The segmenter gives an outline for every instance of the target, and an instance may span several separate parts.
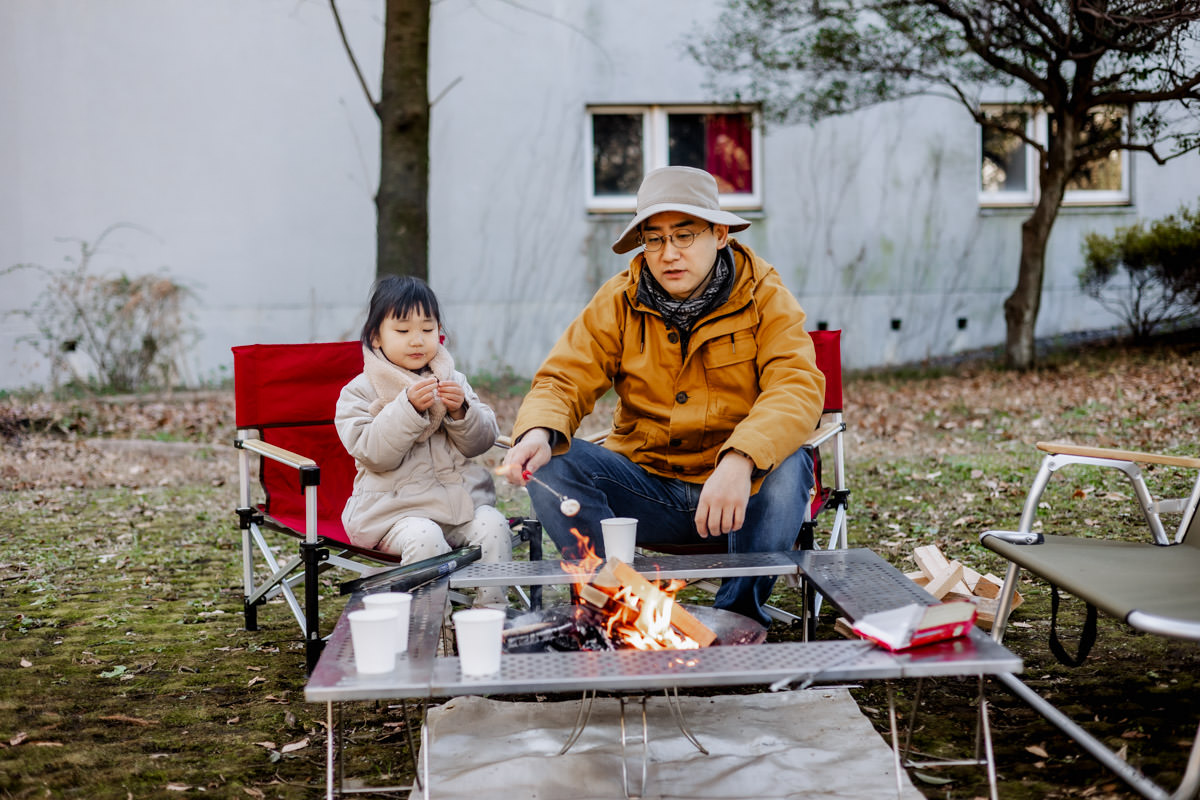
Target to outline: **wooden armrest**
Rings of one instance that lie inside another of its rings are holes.
[[[609,428],[599,432],[579,437],[593,443],[601,443],[608,435],[611,432]],[[507,449],[512,447],[512,438],[506,435],[501,435],[496,439],[495,446],[501,447]]]
[[[845,430],[846,426],[844,422],[834,422],[822,426],[817,429],[808,437],[803,446],[810,447],[817,447],[840,432]]]
[[[595,444],[601,444],[611,432],[611,428],[607,428],[594,433],[578,437]]]
[[[1036,447],[1046,453],[1125,461],[1137,463],[1149,463],[1188,468],[1200,468],[1200,458],[1156,454],[1097,447],[1082,446],[1061,442],[1038,442]]]
[[[238,441],[238,446],[272,460],[297,469],[317,467],[317,463],[313,460],[280,447],[272,445],[257,439],[246,439]]]

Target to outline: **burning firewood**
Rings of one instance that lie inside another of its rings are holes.
[[[577,582],[574,591],[580,603],[600,613],[609,636],[615,641],[638,649],[690,649],[709,646],[716,640],[716,634],[675,601],[674,594],[685,584],[681,581],[671,581],[664,587],[650,581],[624,563],[614,558],[595,574],[589,582]]]
[[[717,639],[717,634],[675,601],[674,596],[687,582],[670,580],[664,587],[647,579],[619,559],[612,558],[604,565],[585,537],[573,529],[582,557],[576,562],[563,562],[563,570],[576,575],[572,593],[579,604],[598,613],[607,636],[618,646],[642,649],[693,649],[710,645]]]

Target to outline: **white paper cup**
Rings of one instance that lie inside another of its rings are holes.
[[[382,592],[364,596],[363,603],[365,608],[373,608],[394,609],[397,615],[396,640],[395,652],[402,653],[406,651],[407,647],[412,595],[404,592]]]
[[[462,675],[466,677],[479,677],[493,675],[499,672],[502,646],[502,632],[506,615],[502,610],[485,608],[473,608],[456,611],[452,614]]]
[[[397,622],[395,608],[363,608],[349,613],[349,618],[356,668],[359,673],[383,673],[392,671],[395,665]]]
[[[628,564],[633,563],[636,540],[637,518],[616,517],[601,520],[603,541],[606,557],[610,558],[615,557]]]

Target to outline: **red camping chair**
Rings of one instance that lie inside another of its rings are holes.
[[[802,445],[810,450],[813,458],[815,483],[804,521],[794,543],[797,549],[839,549],[847,546],[847,508],[850,491],[846,483],[845,460],[845,433],[847,428],[843,414],[842,370],[840,348],[840,330],[818,330],[810,332],[814,346],[816,363],[826,379],[823,413],[817,428]],[[698,554],[720,554],[728,551],[727,536],[719,536],[694,544],[665,544],[647,543],[638,546],[645,550],[675,555]],[[772,617],[781,621],[793,623],[800,621],[798,616],[768,605],[764,610]],[[827,533],[818,538],[818,522],[831,517]],[[692,585],[715,593],[717,585],[707,581],[699,581]],[[603,435],[588,438],[598,443],[603,441]],[[819,598],[812,617],[819,612]]]
[[[240,497],[238,510],[242,539],[245,628],[256,631],[258,606],[281,594],[305,634],[307,668],[311,673],[323,645],[319,616],[318,573],[331,568],[343,568],[361,575],[401,563],[397,556],[353,545],[341,523],[341,512],[352,490],[356,466],[339,439],[333,424],[337,399],[343,386],[363,371],[362,346],[358,341],[329,343],[247,345],[233,348]],[[530,541],[530,558],[541,558],[541,532],[535,521],[511,520],[521,538]],[[300,540],[298,551],[279,560],[264,531],[273,531]],[[258,474],[263,500],[256,504],[252,498],[252,454],[258,456]],[[303,583],[303,607],[293,590]]]

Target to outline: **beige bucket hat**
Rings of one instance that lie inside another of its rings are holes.
[[[720,208],[718,188],[715,178],[705,170],[682,166],[669,166],[653,170],[646,175],[638,191],[635,216],[612,247],[614,253],[624,254],[639,246],[640,225],[651,216],[666,211],[677,211],[693,215],[711,223],[729,226],[731,233],[749,228],[750,222]]]

